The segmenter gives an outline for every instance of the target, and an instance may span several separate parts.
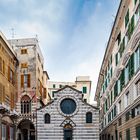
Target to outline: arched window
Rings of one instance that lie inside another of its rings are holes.
[[[27,114],[31,112],[31,101],[29,97],[29,96],[26,95],[22,97],[21,102],[21,113],[23,114]]]
[[[47,114],[45,114],[45,118],[43,119],[45,119],[45,123],[48,124],[50,123],[50,116],[47,112]]]
[[[86,115],[86,123],[92,123],[92,113],[91,112],[87,112]]]

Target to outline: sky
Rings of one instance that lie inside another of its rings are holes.
[[[119,4],[120,0],[0,0],[0,30],[3,32],[7,39],[11,39],[14,34],[14,38],[28,38],[37,37],[39,41],[39,44],[43,54],[44,58],[45,65],[45,69],[48,73],[51,81],[68,81],[72,82],[76,80],[76,76],[90,76],[92,83],[91,102],[93,102],[97,83],[98,77],[104,54],[106,47],[116,14]],[[14,31],[11,30],[13,27]]]

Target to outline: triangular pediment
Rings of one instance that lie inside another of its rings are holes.
[[[62,88],[54,92],[55,93],[57,93],[63,91],[74,91],[79,93],[83,93],[82,92],[68,85],[67,85]]]
[[[68,124],[69,124],[73,127],[77,126],[76,125],[70,118],[66,118],[61,124],[61,125],[59,126],[64,127]]]

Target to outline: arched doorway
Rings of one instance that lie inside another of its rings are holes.
[[[35,140],[35,128],[33,123],[29,120],[23,120],[19,123],[18,128],[18,136],[17,134],[18,140]]]
[[[71,124],[66,124],[64,127],[64,140],[72,140],[72,128]]]

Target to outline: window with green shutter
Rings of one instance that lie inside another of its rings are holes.
[[[129,67],[129,81],[131,79],[134,73],[134,54],[132,54],[130,58],[128,63]]]
[[[134,57],[135,60],[134,61],[135,72],[137,72],[138,68],[139,70],[140,64],[140,45],[139,45],[135,52]]]
[[[111,101],[111,106],[113,101],[111,100],[113,99],[112,95],[113,97],[112,92],[111,90],[111,97],[110,95]]]
[[[115,62],[117,67],[118,61],[118,53],[116,53],[115,58]]]
[[[120,57],[121,57],[124,51],[125,47],[125,38],[123,38],[123,40],[120,46],[119,53],[120,53]]]
[[[134,14],[131,19],[131,36],[134,30],[135,23],[134,22]]]
[[[135,24],[134,19],[134,14],[131,19],[131,22],[129,24],[127,33],[128,35],[128,36],[129,41],[133,33]]]
[[[134,107],[131,111],[131,115],[133,119],[135,116],[135,109]]]
[[[52,91],[52,97],[54,97],[54,95],[55,91]]]
[[[125,27],[127,27],[129,20],[129,8],[128,10],[125,17]]]
[[[125,84],[125,70],[123,69],[121,74],[120,77],[120,86],[121,86],[120,88],[121,92]]]
[[[53,84],[53,88],[56,88],[55,84]]]
[[[108,103],[106,99],[105,105],[106,107],[106,112],[108,109]]]
[[[120,32],[117,37],[118,45],[120,44],[121,40],[121,32]]]
[[[130,63],[128,63],[125,68],[125,85],[128,83],[129,79],[129,65],[128,64]]]
[[[118,86],[117,82],[118,84],[117,80],[116,83],[114,87],[114,101],[117,96],[118,94]]]
[[[113,108],[111,112],[112,120],[114,117],[114,113]]]
[[[136,5],[137,1],[138,0],[134,0],[134,4]]]
[[[127,122],[129,120],[130,112],[127,112],[125,116],[125,121]]]
[[[117,109],[115,104],[114,109],[114,118],[117,114],[117,110],[115,109]]]
[[[87,93],[87,87],[83,87],[83,93]]]
[[[130,40],[131,36],[131,24],[129,24],[128,27],[127,36],[128,34],[128,40]]]
[[[127,129],[126,132],[126,140],[130,140],[130,129]]]

